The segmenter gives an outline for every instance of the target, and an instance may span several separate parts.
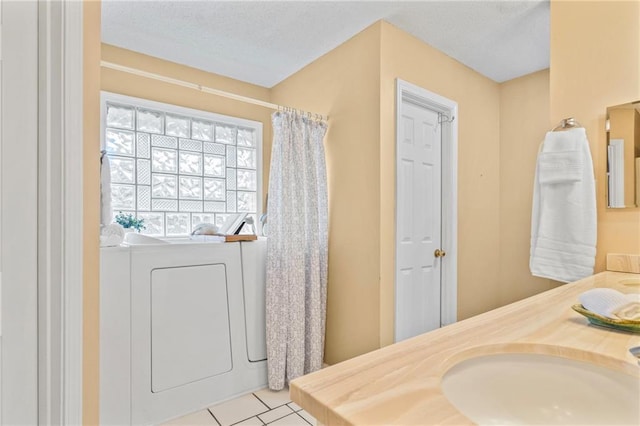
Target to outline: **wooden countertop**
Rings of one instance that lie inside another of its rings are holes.
[[[440,383],[442,375],[453,365],[465,359],[488,353],[523,352],[545,353],[570,358],[584,359],[640,377],[637,361],[628,351],[630,347],[640,345],[640,335],[599,328],[589,325],[587,319],[572,310],[571,306],[578,302],[578,294],[595,287],[610,287],[625,293],[640,293],[640,285],[624,285],[620,281],[640,282],[640,275],[614,272],[603,272],[594,276],[556,288],[520,301],[393,345],[388,346],[293,380],[290,385],[290,397],[323,424],[330,425],[352,424],[357,425],[390,424],[441,424],[460,425],[473,423],[453,407],[441,392]]]

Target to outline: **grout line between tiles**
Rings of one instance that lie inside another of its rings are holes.
[[[244,418],[230,425],[231,426],[233,426],[239,423],[241,423],[254,417],[258,419],[263,425],[267,425],[266,424],[259,416],[267,413],[271,411],[272,409],[270,408],[254,394],[252,392],[252,395],[258,399],[267,409],[264,411],[246,418]],[[218,423],[221,425],[219,421]]]
[[[265,423],[257,416],[259,415],[253,415],[255,416],[251,416],[238,421],[231,424],[230,426],[233,426],[246,421],[254,417],[258,419],[264,426]],[[260,413],[263,414],[265,413]]]
[[[287,406],[289,406],[289,408],[293,411],[297,413],[297,412],[302,410],[302,407],[298,406],[298,409],[294,409],[290,404],[295,402],[292,401],[288,403],[287,402]]]
[[[295,412],[291,411],[291,412],[284,415],[280,417],[274,419],[267,423],[263,420],[258,417],[263,423],[267,425],[273,423],[286,417],[292,414],[295,414]],[[276,408],[280,408],[283,406],[278,406],[280,407],[276,407]],[[273,410],[269,410],[271,411],[275,410],[275,407]],[[263,413],[261,414],[265,414],[267,413]]]
[[[311,423],[307,421],[308,420],[304,418],[304,417],[299,414],[299,412],[294,412],[294,414],[301,418],[304,421],[308,424],[311,425]]]
[[[285,405],[289,406],[287,405],[292,402],[294,401],[292,401],[286,402],[282,404],[276,406],[272,408],[269,406],[263,401],[254,393],[252,395],[254,396],[267,407],[269,411],[279,408]],[[261,413],[259,414],[263,414],[265,413]],[[293,412],[293,409],[292,410]]]
[[[265,407],[265,411],[259,413],[249,417],[243,419],[233,423],[229,426],[233,426],[253,418],[255,417],[263,426],[267,425],[291,415],[291,414],[295,414],[299,417],[303,419],[305,423],[313,425],[300,414],[302,407],[296,412],[289,404],[293,403],[293,400],[271,408],[258,396],[254,393],[250,393]],[[272,420],[268,423],[258,416],[263,415],[275,410],[284,407],[282,406],[286,406],[290,411],[290,412],[278,418]],[[221,422],[214,414],[209,408],[206,409],[218,426],[222,426]]]
[[[271,410],[271,407],[270,407],[263,401],[254,393],[252,393],[253,396],[259,400],[262,404],[266,406],[268,410]],[[261,414],[263,414],[262,412]]]
[[[251,419],[255,417],[262,425],[266,425],[266,423],[259,418],[258,415],[254,415],[254,416],[249,417],[234,423],[229,426],[234,426],[238,424],[246,421]],[[264,412],[260,414],[264,414],[267,412]]]
[[[222,426],[221,423],[212,412],[208,409],[207,410],[209,413],[214,419],[218,425],[218,426]]]

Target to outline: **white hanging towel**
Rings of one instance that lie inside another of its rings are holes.
[[[105,151],[101,151],[101,180],[100,184],[101,190],[100,196],[101,208],[101,225],[107,225],[112,223],[113,219],[113,215],[111,201],[111,173],[109,159]]]
[[[595,263],[597,227],[595,185],[593,166],[588,142],[584,128],[574,128],[569,130],[547,133],[538,157],[534,184],[531,235],[530,266],[531,273],[535,276],[566,282],[570,282],[592,275]]]

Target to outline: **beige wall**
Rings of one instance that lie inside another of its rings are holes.
[[[640,209],[606,209],[606,136],[604,126],[606,108],[640,99],[640,1],[636,0],[623,2],[613,1],[587,2],[581,1],[551,1],[551,49],[550,96],[551,104],[550,127],[565,117],[573,116],[585,127],[590,143],[595,168],[598,214],[598,225],[596,271],[604,270],[606,253],[640,253]]]
[[[606,252],[640,252],[640,210],[610,211],[604,210],[605,152],[604,116],[606,107],[640,99],[640,2],[551,2],[551,71],[536,73],[499,85],[387,23],[378,22],[269,90],[109,46],[103,45],[103,59],[331,116],[325,142],[330,192],[330,263],[326,347],[325,361],[332,364],[390,343],[393,335],[394,217],[395,77],[404,79],[459,103],[458,242],[458,318],[462,319],[552,287],[554,283],[530,277],[528,263],[531,190],[537,149],[545,131],[566,116],[574,116],[588,129],[597,175],[599,222],[597,266],[602,269]],[[270,137],[269,111],[109,70],[102,70],[102,89],[229,115],[255,119],[265,124],[265,165],[269,165]],[[94,338],[85,344],[85,351],[96,351],[86,362],[85,386],[97,377],[97,356],[97,345]],[[97,306],[94,299],[85,301],[85,312]],[[95,323],[87,330],[97,332]]]
[[[84,160],[83,183],[83,303],[83,424],[88,425],[99,424],[99,251],[99,161],[100,139],[100,108],[99,104],[100,76],[100,43],[101,3],[97,1],[85,1],[83,5],[83,99],[83,152]]]
[[[390,343],[393,339],[394,270],[395,140],[395,78],[400,78],[457,101],[459,106],[459,241],[459,317],[464,318],[500,306],[498,281],[500,189],[499,184],[500,129],[499,124],[500,94],[499,85],[420,41],[385,22],[378,22],[273,88],[271,101],[330,115],[329,130],[326,140],[330,197],[330,262],[326,349],[325,355],[327,363],[334,363]]]
[[[533,185],[537,156],[540,145],[549,127],[550,102],[549,95],[549,70],[544,70],[500,84],[500,224],[499,303],[503,305],[525,298],[556,286],[556,282],[532,276],[529,270],[530,237]]]
[[[379,127],[379,54],[380,24],[375,24],[368,29],[270,90],[105,44],[102,45],[102,59],[108,61],[260,99],[330,115],[330,125],[325,143],[329,181],[330,223],[330,259],[327,324],[327,362],[334,363],[379,347],[379,239],[377,232],[379,225]],[[272,136],[269,110],[108,69],[102,69],[101,90],[261,121],[264,125],[264,178],[266,194]],[[355,316],[350,309],[354,306],[358,306]]]
[[[329,128],[325,140],[327,163],[330,212],[328,298],[325,362],[332,364],[372,350],[379,347],[379,231],[379,180],[380,176],[379,139],[380,23],[376,23],[351,39],[272,88],[272,101],[305,110],[329,115]]]
[[[499,252],[499,156],[499,106],[500,96],[499,85],[421,41],[387,23],[382,22],[380,106],[381,112],[381,196],[380,201],[381,271],[380,341],[383,346],[393,341],[395,220],[395,79],[399,78],[458,102],[458,244],[458,318],[463,319],[499,306],[498,274]]]
[[[272,136],[270,115],[272,111],[265,108],[197,91],[192,89],[161,82],[102,67],[101,80],[101,90],[215,113],[263,122],[263,200],[266,195],[271,151]],[[269,89],[156,58],[102,43],[102,60],[174,78],[269,102],[270,96]]]

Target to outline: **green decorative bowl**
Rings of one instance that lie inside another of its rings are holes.
[[[640,321],[634,321],[618,319],[613,319],[601,316],[586,309],[580,304],[576,304],[571,307],[575,311],[586,317],[590,323],[597,326],[609,328],[633,333],[640,334]]]

